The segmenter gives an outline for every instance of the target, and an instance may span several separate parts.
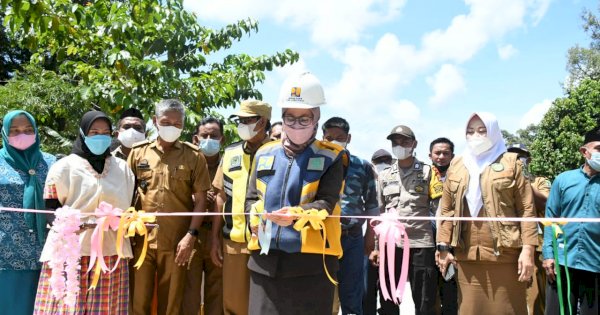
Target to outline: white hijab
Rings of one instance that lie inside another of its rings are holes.
[[[487,137],[494,145],[488,150],[476,156],[467,145],[462,155],[464,163],[469,173],[470,180],[468,184],[466,195],[467,202],[472,217],[477,217],[483,205],[480,183],[480,175],[484,170],[488,166],[492,163],[502,154],[507,150],[506,145],[504,140],[496,118],[493,114],[486,112],[476,112],[471,115],[467,121],[467,125],[474,116],[478,116],[483,122],[487,130]]]

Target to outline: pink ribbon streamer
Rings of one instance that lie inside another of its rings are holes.
[[[109,269],[104,260],[103,251],[103,232],[110,230],[117,231],[119,226],[120,216],[123,212],[123,210],[118,208],[113,208],[113,206],[105,202],[101,202],[94,214],[97,216],[96,222],[96,226],[93,231],[91,239],[90,258],[90,264],[87,272],[90,272],[93,268],[95,264],[93,262],[97,261],[100,265],[103,272],[113,272],[119,264],[120,256],[117,260],[113,268]]]
[[[401,303],[407,279],[409,263],[409,259],[410,245],[408,236],[403,223],[399,222],[396,214],[390,213],[384,213],[378,218],[371,220],[371,224],[375,233],[379,238],[379,251],[380,255],[379,262],[379,271],[380,287],[384,300],[390,300],[397,304]],[[399,283],[396,285],[395,268],[395,253],[396,245],[403,245],[403,256]],[[386,264],[388,269],[388,277],[391,288],[388,290],[385,278],[385,268]],[[377,224],[373,223],[380,222]]]

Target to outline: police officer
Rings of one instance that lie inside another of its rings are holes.
[[[134,145],[128,159],[128,164],[135,175],[137,184],[135,207],[150,212],[204,212],[206,208],[206,192],[210,187],[209,175],[205,158],[194,144],[178,141],[183,129],[185,114],[183,104],[174,98],[157,102],[153,122],[158,131],[158,138],[153,141],[144,141]],[[139,269],[133,269],[133,315],[150,314],[155,279],[158,279],[157,311],[159,315],[166,314],[180,314],[187,267],[202,221],[202,217],[161,216],[156,219],[161,230],[153,230],[145,260]],[[141,255],[143,242],[137,241],[134,247],[134,262]]]
[[[413,154],[417,141],[413,132],[410,128],[404,125],[398,125],[392,129],[387,139],[391,141],[393,153],[398,160],[391,167],[382,171],[379,175],[378,180],[380,189],[379,195],[380,212],[394,212],[401,216],[430,216],[430,189],[431,167],[415,158]],[[437,278],[435,262],[435,239],[432,223],[428,221],[409,221],[404,222],[410,241],[410,261],[408,278],[411,284],[412,296],[415,306],[415,314],[434,314],[434,307],[436,298]],[[391,301],[385,301],[380,291],[381,314],[398,314],[400,308]],[[395,256],[395,274],[399,279],[403,253],[403,248],[397,246]],[[378,255],[376,249],[370,257],[373,262],[377,263]],[[387,274],[385,279],[379,281],[388,281]]]
[[[225,148],[221,162],[213,181],[214,188],[218,190],[216,201],[218,210],[230,214],[239,214],[213,217],[211,258],[216,265],[223,267],[223,308],[224,314],[248,314],[250,276],[247,266],[250,253],[247,248],[247,243],[250,238],[250,234],[244,213],[244,208],[248,180],[254,155],[261,145],[269,141],[267,134],[270,128],[271,106],[267,103],[255,100],[246,100],[241,103],[240,110],[234,114],[238,134],[242,140]]]

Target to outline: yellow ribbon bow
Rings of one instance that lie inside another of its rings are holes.
[[[144,236],[143,248],[140,256],[134,266],[139,269],[143,263],[146,255],[148,243],[147,239],[148,231],[145,223],[153,223],[156,221],[156,217],[151,215],[147,215],[144,210],[136,211],[132,206],[122,214],[119,224],[117,235],[117,253],[119,257],[124,257],[122,249],[122,243],[125,237],[131,238],[136,235]]]
[[[323,258],[323,263],[324,269],[328,278],[335,286],[339,283],[333,279],[328,270],[325,261],[325,250],[327,242],[327,235],[324,220],[328,217],[329,213],[325,210],[309,209],[305,210],[300,207],[293,207],[288,210],[289,215],[290,214],[299,216],[296,222],[293,226],[294,229],[300,232],[307,224],[314,230],[323,230],[323,248],[322,252]]]

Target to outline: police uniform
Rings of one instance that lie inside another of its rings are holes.
[[[379,174],[379,202],[382,212],[394,212],[401,216],[430,216],[430,193],[431,167],[414,158],[413,165],[406,169],[400,168],[398,163],[393,164],[390,168],[386,169]],[[403,222],[410,240],[410,261],[408,278],[411,284],[412,295],[415,306],[416,314],[433,314],[436,299],[437,277],[435,262],[435,238],[431,221],[412,220]],[[384,314],[398,314],[398,306],[390,301],[385,301],[380,292],[381,309]],[[402,261],[403,248],[399,247],[396,250],[395,271],[397,278],[399,278]]]
[[[136,178],[137,187],[135,201],[136,209],[151,212],[192,212],[194,208],[193,194],[204,192],[210,188],[209,175],[205,159],[196,146],[178,141],[166,152],[154,141],[147,140],[134,145],[128,159],[128,163]],[[155,277],[158,281],[158,314],[180,314],[187,267],[180,267],[175,264],[177,246],[188,230],[192,217],[156,217],[159,229],[153,230],[145,260],[140,269],[134,269],[133,296],[133,314],[150,314]],[[138,239],[134,248],[134,261],[139,257],[143,243]]]

